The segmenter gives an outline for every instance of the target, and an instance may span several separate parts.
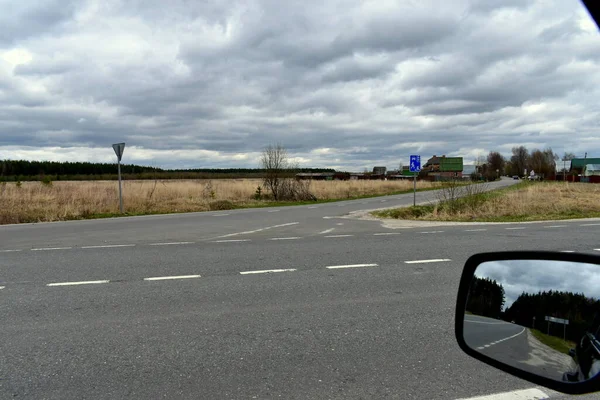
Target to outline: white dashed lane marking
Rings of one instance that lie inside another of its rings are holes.
[[[82,246],[81,249],[90,249],[109,248],[113,248],[128,247],[132,247],[137,246],[134,244],[121,244],[117,245],[100,245],[86,246]]]
[[[271,210],[267,212],[269,213],[273,213],[282,211],[278,209],[276,210]]]
[[[377,264],[351,264],[349,265],[344,265],[328,266],[325,268],[330,269],[335,269],[354,268],[373,267],[375,267],[379,265]]]
[[[300,237],[281,237],[277,238],[273,238],[267,239],[272,241],[285,240],[294,240],[303,239]]]
[[[350,237],[355,236],[350,234],[345,234],[343,235],[329,235],[324,237],[329,238],[337,238]]]
[[[442,233],[445,231],[422,231],[424,232],[420,232],[418,233],[425,234],[431,234]]]
[[[334,231],[336,229],[334,228],[330,228],[332,229],[328,229],[321,232],[318,234],[326,234]]]
[[[0,290],[4,289],[6,287],[4,286],[0,286]]]
[[[243,242],[248,242],[252,240],[248,239],[230,239],[228,240],[217,240],[212,242],[215,243],[226,243]]]
[[[385,236],[396,235],[400,235],[400,233],[398,232],[387,232],[385,233],[375,233],[372,235],[377,236]]]
[[[227,213],[224,213],[220,214],[214,214],[211,216],[220,217],[224,216],[228,216],[231,214]]]
[[[177,245],[181,245],[192,244],[195,242],[165,242],[163,243],[152,243],[148,245],[153,246],[162,246]]]
[[[563,228],[568,226],[565,225],[553,225],[549,226],[544,226],[544,228]]]
[[[508,230],[523,230],[527,228],[524,227],[511,227],[507,228],[504,229]]]
[[[6,250],[0,250],[1,253],[16,252],[20,252],[23,250],[21,249],[8,249]]]
[[[200,278],[202,276],[198,275],[184,275],[180,276],[170,276],[156,277],[152,277],[144,278],[145,281],[154,281],[167,280],[188,279]]]
[[[591,223],[589,224],[581,224],[580,226],[584,227],[589,226],[600,226],[600,223]]]
[[[469,230],[465,230],[465,232],[480,232],[487,231],[487,229],[467,229]]]
[[[567,253],[573,253],[576,251],[568,250],[564,250],[560,252]]]
[[[476,348],[479,350],[483,350],[484,348],[488,348],[492,346],[500,343],[514,338],[524,333],[526,329],[527,328],[523,328],[523,330],[516,334],[499,340],[492,342],[489,344],[482,346]]]
[[[98,284],[102,284],[109,283],[109,280],[97,280],[95,281],[84,281],[64,282],[60,282],[50,283],[45,286],[47,286],[51,287],[56,286],[70,286],[83,285]]]
[[[241,275],[254,274],[274,273],[287,272],[292,272],[297,270],[295,269],[273,269],[269,270],[260,270],[248,271],[244,271],[240,272]]]
[[[428,263],[447,262],[451,261],[451,259],[428,259],[426,260],[419,260],[403,261],[407,264],[411,264]]]
[[[215,239],[224,238],[242,235],[252,234],[260,232],[267,230],[284,227],[291,226],[299,224],[299,222],[290,222],[292,223],[287,223],[261,228],[255,229],[255,230],[239,232],[223,235],[213,238]]]
[[[69,250],[73,248],[71,247],[57,247],[55,248],[34,248],[30,250],[33,251],[45,251],[62,250]]]

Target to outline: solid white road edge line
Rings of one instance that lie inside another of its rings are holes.
[[[86,246],[82,246],[81,249],[87,249],[106,248],[111,248],[128,247],[132,247],[137,246],[134,244],[121,244],[117,245],[98,245]]]
[[[292,272],[297,270],[295,269],[274,269],[270,270],[263,270],[245,271],[241,271],[240,273],[241,275],[252,274],[274,273],[285,272]]]
[[[71,247],[57,247],[55,248],[34,248],[30,250],[33,251],[43,251],[60,250],[68,250],[73,248]]]
[[[535,400],[548,399],[551,397],[541,390],[536,388],[531,388],[529,389],[519,390],[474,397],[458,399],[459,400]]]
[[[371,267],[375,267],[379,265],[377,264],[353,264],[351,265],[346,265],[328,266],[325,268],[330,269],[335,269],[352,268]]]
[[[505,325],[508,323],[504,322],[492,322],[476,321],[472,320],[464,319],[464,322],[475,323],[480,324],[497,325]]]
[[[109,280],[97,280],[95,281],[84,281],[64,282],[60,282],[50,283],[45,286],[47,286],[51,287],[56,286],[70,286],[79,285],[98,284],[102,284],[109,283]]]
[[[170,280],[181,279],[188,279],[199,278],[202,276],[198,275],[183,275],[181,276],[171,276],[155,277],[151,277],[145,278],[142,280],[149,281]]]
[[[404,261],[404,263],[409,264],[427,263],[444,262],[448,262],[452,260],[450,259],[430,259],[426,260],[420,260]]]

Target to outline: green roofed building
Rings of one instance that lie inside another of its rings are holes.
[[[571,163],[570,172],[578,174],[582,174],[583,171],[585,166],[589,164],[595,165],[600,164],[600,158],[575,158],[571,160]]]
[[[424,166],[424,170],[428,171],[428,175],[440,177],[451,177],[455,178],[458,177],[462,177],[462,173],[464,166],[462,157],[446,157],[445,155],[440,157],[435,155],[430,158]]]

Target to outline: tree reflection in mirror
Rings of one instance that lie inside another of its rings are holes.
[[[600,271],[599,265],[561,261],[537,260],[504,260],[483,263],[478,266],[470,286],[464,321],[464,338],[467,345],[478,352],[513,367],[555,380],[573,382],[585,381],[596,377],[600,371]]]

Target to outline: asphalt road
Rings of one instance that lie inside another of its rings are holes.
[[[466,315],[464,322],[464,331],[465,342],[471,347],[491,357],[497,357],[497,352],[494,346],[510,339],[510,347],[523,354],[529,353],[529,347],[527,341],[526,328],[519,325],[499,320],[473,315]]]
[[[258,209],[0,227],[0,355],[0,397],[64,399],[77,398],[341,398],[455,399],[532,388],[531,384],[497,371],[463,354],[455,343],[453,323],[456,292],[464,261],[474,252],[517,249],[565,250],[597,253],[599,224],[589,221],[399,229],[385,229],[380,222],[338,218],[355,210],[412,204],[412,194],[381,198],[275,209]],[[435,192],[418,193],[419,203],[435,199]],[[493,186],[513,184],[508,179]]]

